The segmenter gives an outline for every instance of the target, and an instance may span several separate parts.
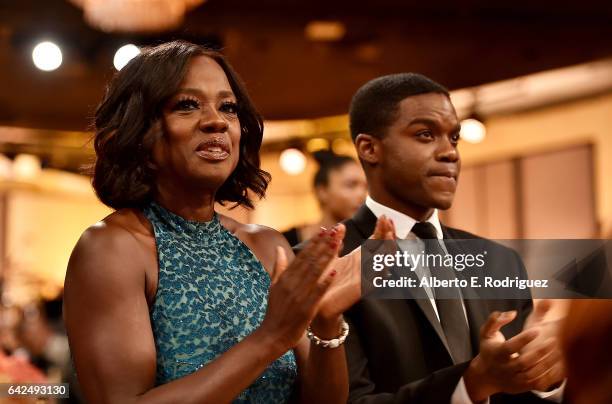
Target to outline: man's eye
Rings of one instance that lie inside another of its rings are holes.
[[[177,102],[174,109],[177,110],[191,110],[198,109],[199,105],[198,101],[191,99],[185,99]]]
[[[226,113],[235,114],[238,112],[238,104],[234,102],[226,102],[221,105],[221,111]]]
[[[431,139],[433,138],[433,134],[429,131],[423,131],[417,133],[417,137],[425,139]]]

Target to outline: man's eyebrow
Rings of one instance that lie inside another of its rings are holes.
[[[408,127],[409,126],[417,124],[424,124],[428,126],[438,126],[438,122],[434,120],[427,118],[414,118],[408,123]]]
[[[429,126],[439,126],[439,125],[438,121],[428,118],[415,118],[409,122],[408,125],[409,126],[417,124],[423,124]],[[462,126],[458,123],[452,130],[452,132],[460,132]]]

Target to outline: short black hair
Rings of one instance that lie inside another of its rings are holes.
[[[329,179],[331,171],[337,170],[349,163],[357,163],[353,158],[343,155],[339,155],[329,150],[320,150],[312,153],[319,166],[313,180],[313,184],[315,188],[321,186],[326,187],[329,183]]]
[[[407,97],[429,93],[438,93],[450,96],[447,88],[423,75],[416,73],[399,73],[376,78],[368,82],[358,90],[352,99],[349,111],[350,130],[353,141],[361,133],[365,133],[380,137],[384,136],[388,128],[394,120],[398,109],[398,104]]]
[[[254,106],[242,82],[222,54],[199,45],[184,41],[173,41],[153,47],[146,48],[114,76],[101,103],[96,110],[94,144],[96,159],[93,169],[93,186],[99,199],[105,204],[115,209],[126,208],[140,208],[154,199],[157,190],[151,160],[153,145],[163,134],[160,123],[163,104],[177,92],[187,72],[188,65],[193,57],[206,56],[217,62],[224,71],[237,100],[239,121],[241,128],[239,161],[236,168],[216,193],[216,202],[235,202],[235,206],[254,207],[249,195],[249,190],[258,197],[263,197],[270,179],[269,173],[261,170],[259,152],[263,135],[263,119]]]

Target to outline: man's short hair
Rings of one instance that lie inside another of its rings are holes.
[[[379,77],[368,82],[357,91],[351,102],[349,114],[351,136],[353,140],[361,133],[382,137],[395,119],[399,103],[407,97],[429,93],[439,93],[449,96],[448,89],[423,75],[415,73],[401,73]]]

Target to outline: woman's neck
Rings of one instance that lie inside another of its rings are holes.
[[[181,187],[177,184],[166,185],[158,183],[158,191],[155,199],[157,203],[172,212],[188,220],[204,222],[212,220],[214,213],[215,192],[203,190],[188,189]]]

